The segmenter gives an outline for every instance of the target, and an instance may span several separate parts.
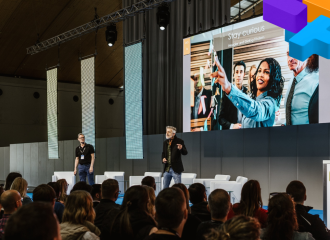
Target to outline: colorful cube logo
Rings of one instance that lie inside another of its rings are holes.
[[[291,56],[302,61],[306,60],[311,54],[317,54],[325,58],[330,59],[330,0],[264,0],[263,4],[264,14],[264,20],[282,28],[285,29],[285,40],[289,43],[290,51],[290,56]]]

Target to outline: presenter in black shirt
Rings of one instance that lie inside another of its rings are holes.
[[[91,145],[86,143],[85,141],[85,137],[82,133],[78,133],[78,140],[80,144],[76,149],[76,153],[75,165],[74,174],[76,175],[78,169],[78,172],[80,180],[81,181],[86,182],[86,176],[88,177],[88,181],[90,185],[94,185],[94,175],[93,168],[95,159],[94,154],[94,147]]]

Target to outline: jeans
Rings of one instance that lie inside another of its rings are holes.
[[[86,176],[88,177],[88,181],[89,185],[94,185],[94,172],[90,173],[89,171],[90,167],[90,164],[84,165],[78,164],[78,172],[80,180],[81,181],[86,182]]]
[[[169,187],[170,183],[172,179],[173,176],[173,179],[175,183],[175,184],[180,183],[181,183],[181,173],[179,174],[180,173],[175,173],[171,167],[169,171],[170,172],[166,172],[165,170],[163,177],[164,175],[164,179],[163,186],[164,184],[164,189]]]

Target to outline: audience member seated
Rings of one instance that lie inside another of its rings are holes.
[[[8,174],[6,179],[5,186],[4,190],[6,191],[11,189],[10,188],[14,180],[18,177],[22,177],[23,176],[19,173],[16,172],[12,172]]]
[[[153,188],[155,192],[156,190],[156,185],[154,177],[150,176],[147,176],[143,178],[141,182],[142,185],[145,185]]]
[[[119,212],[120,205],[119,205],[114,202],[118,199],[119,193],[119,188],[118,181],[114,179],[107,179],[101,184],[102,198],[100,202],[95,209],[96,217],[94,223],[101,231],[101,233],[103,228],[102,225],[105,217],[110,211],[115,210],[119,210],[115,212]],[[101,236],[102,238],[102,233]]]
[[[266,210],[262,208],[263,204],[261,196],[261,190],[259,182],[255,180],[249,180],[249,181],[245,183],[242,189],[241,194],[241,198],[240,203],[234,204],[232,209],[229,211],[228,215],[228,219],[230,219],[237,215],[241,215],[253,217],[257,218],[262,228],[265,228],[267,223],[267,210]]]
[[[81,182],[76,183],[73,187],[70,192],[70,194],[75,191],[79,190],[83,190],[89,192],[87,193],[91,193],[92,189],[92,186],[88,185],[86,182],[79,181]]]
[[[158,222],[158,226],[159,230],[147,237],[145,240],[180,240],[182,235],[183,229],[188,217],[188,212],[186,204],[186,200],[183,191],[179,189],[174,187],[175,188],[167,188],[161,191],[158,195],[156,199],[155,205],[156,209],[156,221]]]
[[[93,186],[92,184],[92,189],[91,194],[93,201],[93,207],[95,210],[95,207],[99,204],[101,199],[102,199],[101,186],[101,184],[94,184]]]
[[[327,228],[324,223],[319,217],[319,215],[314,215],[307,213],[314,207],[304,206],[304,202],[306,201],[307,197],[306,193],[306,189],[303,183],[299,181],[293,181],[289,183],[286,189],[286,193],[290,195],[295,203],[295,207],[297,219],[299,227],[298,232],[310,232],[315,239],[316,240],[330,240],[330,232]]]
[[[19,177],[17,177],[13,182],[10,189],[18,191],[23,199],[22,204],[24,205],[32,202],[31,198],[27,195],[27,189],[28,185],[27,181],[23,178]]]
[[[147,205],[148,212],[154,219],[155,217],[155,199],[156,199],[154,187],[153,189],[152,187],[145,185],[142,186],[147,190],[149,196],[148,207]]]
[[[60,226],[61,228],[61,234],[62,240],[98,240],[101,232],[98,228],[94,225],[95,213],[93,206],[93,201],[91,195],[87,192],[83,190],[76,190],[67,197],[65,208],[63,215],[63,220]]]
[[[54,211],[60,223],[62,222],[62,218],[64,210],[64,206],[62,203],[58,202],[56,202],[56,194],[53,188],[48,185],[44,184],[41,184],[33,190],[33,201],[36,202],[46,202],[53,206]]]
[[[60,184],[60,189],[61,195],[59,197],[58,201],[63,204],[65,205],[65,203],[67,196],[67,190],[69,185],[65,179],[60,179],[56,182]]]
[[[5,232],[4,236],[6,240],[61,240],[60,229],[59,224],[54,215],[52,207],[48,204],[39,202],[34,202],[21,207],[17,210],[10,218],[7,223]]]
[[[1,200],[0,202],[0,220],[2,218],[4,210],[3,209],[1,204]],[[0,185],[0,200],[1,198],[1,196],[4,191],[3,187],[4,186]]]
[[[212,229],[216,229],[220,228],[223,223],[227,220],[227,215],[231,206],[230,199],[230,197],[227,191],[220,189],[215,189],[209,196],[208,207],[209,212],[210,210],[212,220],[210,221],[204,222],[199,225],[197,232],[197,239],[201,240],[201,239],[205,240],[206,238],[205,236],[211,233]]]
[[[208,202],[207,204],[207,200],[206,189],[204,185],[200,183],[195,183],[191,185],[190,186],[188,190],[189,190],[190,198],[190,202],[193,204],[191,208],[191,214],[199,218],[202,222],[211,220],[211,215],[207,208]]]
[[[149,198],[147,190],[144,187],[136,185],[129,188],[125,193],[122,205],[118,214],[113,214],[114,210],[107,215],[106,220],[103,222],[103,226],[101,239],[120,239],[141,240],[146,238],[150,234],[158,230],[156,227],[156,223],[152,217],[148,213],[147,207]]]
[[[20,195],[18,191],[14,190],[6,190],[1,196],[1,197],[0,201],[4,210],[4,212],[3,216],[0,220],[0,239],[3,239],[3,236],[5,231],[5,227],[7,222],[9,218],[16,210],[22,206],[21,196]]]
[[[185,196],[186,202],[186,207],[188,211],[188,217],[186,222],[184,226],[182,234],[181,239],[191,240],[198,239],[196,234],[197,232],[198,227],[201,223],[201,220],[195,216],[191,215],[191,209],[189,205],[189,192],[187,188],[184,184],[180,183],[179,184],[175,184],[171,187],[175,187],[178,188],[182,190]]]
[[[261,239],[264,240],[314,240],[311,233],[305,232],[301,233],[297,232],[298,228],[298,224],[295,209],[294,203],[292,199],[288,194],[284,193],[280,193],[270,198],[268,206],[268,211],[267,228],[261,229]]]
[[[213,231],[204,239],[211,240],[260,240],[260,225],[257,219],[256,219],[252,217],[248,217],[241,215],[239,215],[229,220],[222,224],[220,228]],[[283,239],[277,239],[280,240],[285,240]]]
[[[51,187],[52,187],[55,192],[56,196],[56,202],[60,202],[59,199],[61,195],[60,186],[61,185],[57,182],[50,182],[46,184]]]

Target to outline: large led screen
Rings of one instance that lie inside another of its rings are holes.
[[[319,56],[313,55],[303,62],[291,57],[288,43],[285,41],[284,30],[263,20],[261,16],[252,19],[190,37],[183,40],[184,47],[183,58],[183,128],[184,132],[266,127],[296,125],[319,123],[320,114],[327,115],[328,109],[319,109],[319,99],[329,99],[328,95],[319,98],[319,85],[320,81],[319,74]]]

